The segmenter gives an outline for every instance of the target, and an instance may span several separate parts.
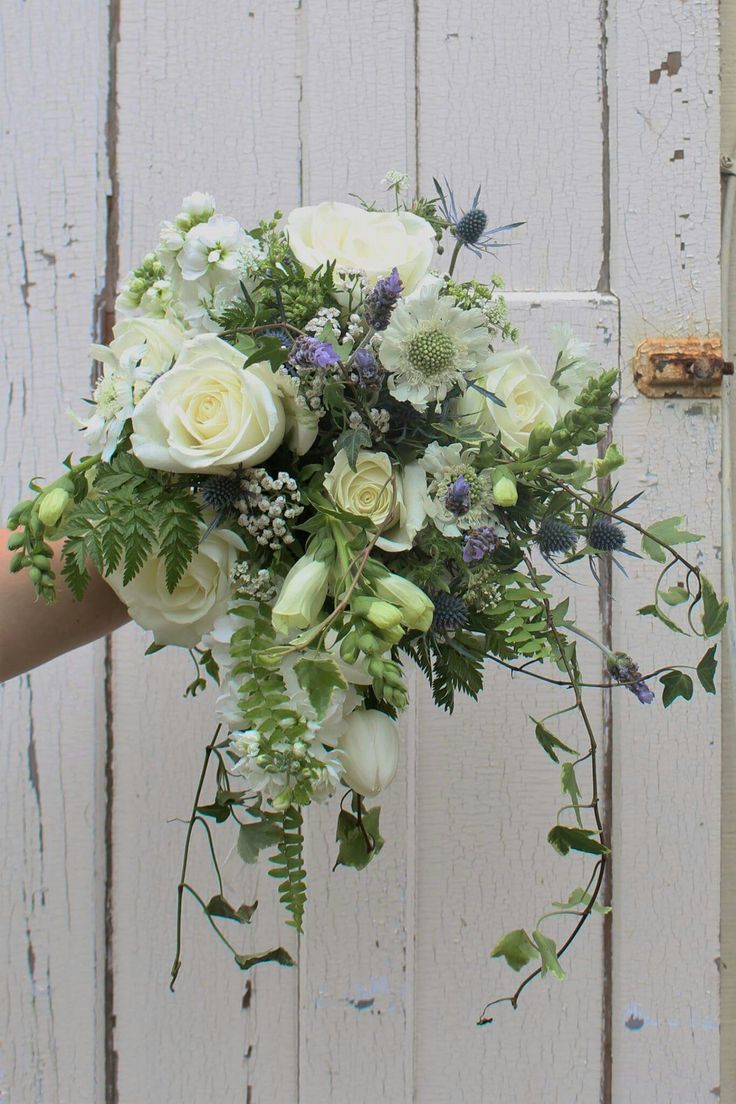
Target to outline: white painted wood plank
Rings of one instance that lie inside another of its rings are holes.
[[[601,35],[598,0],[561,0],[555,4],[534,0],[509,5],[501,0],[466,0],[461,4],[448,4],[435,0],[418,0],[420,182],[425,191],[432,189],[432,175],[447,176],[462,207],[468,207],[477,186],[482,185],[481,201],[493,226],[524,219],[528,226],[512,235],[521,245],[498,251],[510,287],[537,290],[587,290],[598,286],[602,259],[602,196]],[[465,265],[472,276],[487,271],[484,261]]]
[[[115,1007],[121,1104],[153,1099],[296,1100],[296,971],[267,966],[243,976],[190,902],[183,969],[173,998],[167,990],[167,974],[174,947],[174,909],[184,829],[171,818],[188,817],[202,753],[212,728],[212,704],[205,699],[195,708],[180,696],[191,676],[187,655],[160,655],[144,661],[145,635],[130,628],[115,641],[115,787],[114,810],[115,928]],[[214,192],[220,212],[234,215],[247,225],[297,201],[299,169],[296,0],[228,0],[204,10],[197,2],[154,5],[132,0],[123,6],[119,50],[118,178],[121,219],[121,274],[156,242],[159,222],[178,212],[182,196],[197,188]],[[243,900],[259,896],[258,921],[243,937],[249,950],[294,941],[281,920],[274,881],[249,869],[243,875]],[[195,876],[207,877],[204,858],[195,863]]]
[[[562,986],[550,979],[534,981],[525,992],[515,1013],[508,1004],[497,1007],[493,1025],[477,1028],[474,1022],[488,1000],[512,994],[521,978],[488,954],[497,939],[509,929],[531,926],[548,903],[587,881],[592,863],[556,856],[545,840],[560,805],[558,774],[536,743],[528,713],[541,717],[568,704],[565,694],[521,676],[512,676],[488,663],[486,687],[477,704],[463,698],[451,719],[435,708],[426,690],[419,696],[415,810],[417,859],[416,990],[416,1099],[425,1104],[469,1104],[481,1100],[565,1102],[598,1100],[603,1073],[603,925],[594,917],[563,961],[570,975]],[[508,295],[512,317],[551,375],[550,324],[568,321],[581,339],[592,342],[603,367],[617,363],[617,308],[610,296]],[[586,571],[579,574],[580,587],[569,586],[580,625],[599,635],[598,589]],[[584,733],[562,720],[560,735],[574,747],[584,747]],[[598,691],[588,691],[588,706],[600,733],[601,705]],[[592,677],[601,674],[597,654],[581,649]]]
[[[637,514],[655,519],[686,511],[690,529],[706,534],[698,560],[716,581],[719,575],[719,402],[647,400],[632,389],[629,363],[634,346],[648,335],[717,333],[719,326],[719,161],[717,4],[712,0],[688,4],[618,4],[612,7],[609,34],[612,81],[612,285],[621,302],[625,395],[615,422],[615,435],[629,461],[621,493],[648,488]],[[629,694],[616,697],[614,719],[614,776],[613,1053],[613,1098],[616,1104],[633,1101],[713,1100],[718,1088],[718,1027],[720,702],[699,692],[687,710],[681,703],[642,719],[641,708]],[[615,585],[614,643],[631,651],[644,667],[675,655],[692,664],[706,648],[656,632],[650,622],[627,615],[651,597],[652,566],[634,563],[628,586]]]
[[[403,756],[401,771],[385,794],[369,805],[380,804],[384,850],[365,871],[331,870],[338,850],[334,839],[339,803],[307,810],[307,863],[310,900],[300,950],[300,1104],[320,1104],[324,1101],[377,1100],[399,1104],[413,1099],[413,998],[412,983],[413,839],[411,773],[415,735],[412,710],[402,722]],[[384,201],[380,180],[388,169],[406,170],[413,180],[415,164],[414,123],[414,13],[412,0],[384,0],[368,5],[342,0],[310,0],[302,7],[302,118],[304,203],[330,199],[348,201],[351,193]],[[324,33],[328,24],[341,33]]]
[[[0,824],[2,833],[2,999],[0,1003],[0,1100],[19,1104],[95,1104],[104,1100],[104,776],[105,741],[101,646],[87,648],[5,684],[0,693],[2,728]],[[107,76],[107,6],[77,2],[62,9],[39,5],[5,5],[1,14],[3,91],[0,109],[4,139],[0,194],[3,227],[2,314],[3,433],[0,444],[3,518],[34,475],[55,479],[63,456],[80,444],[68,412],[88,393],[91,365],[87,348],[95,336],[95,300],[104,270],[104,122]]]

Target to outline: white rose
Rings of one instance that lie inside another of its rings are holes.
[[[490,356],[484,366],[484,373],[476,377],[478,384],[501,400],[506,405],[500,406],[470,386],[457,403],[457,413],[463,418],[462,425],[475,424],[491,435],[500,432],[502,444],[515,451],[523,450],[527,445],[530,433],[539,423],[555,424],[560,414],[559,395],[527,347],[500,352]]]
[[[308,628],[316,624],[327,594],[329,575],[328,564],[307,553],[297,561],[287,574],[278,597],[272,609],[272,621],[275,631],[289,636],[293,631]]]
[[[399,731],[396,722],[386,714],[378,710],[357,709],[344,720],[338,745],[343,763],[343,778],[345,785],[365,797],[374,797],[392,781],[398,768],[399,750]]]
[[[413,290],[429,269],[435,245],[434,231],[427,221],[409,212],[371,212],[354,205],[336,202],[325,202],[318,205],[298,208],[289,213],[285,228],[291,248],[308,274],[330,261],[335,261],[338,269],[364,271],[371,285],[380,277],[389,274],[394,267],[398,269],[405,292]]]
[[[375,543],[383,550],[396,552],[410,549],[417,532],[424,526],[426,518],[426,474],[419,464],[413,463],[406,466],[401,473],[395,469],[387,453],[362,450],[358,453],[355,470],[351,470],[345,450],[339,450],[331,470],[325,477],[324,486],[333,502],[343,511],[367,518],[382,534]]]
[[[109,346],[92,345],[92,354],[96,360],[113,367],[132,357],[142,370],[139,375],[152,379],[168,369],[181,350],[185,335],[183,327],[167,319],[141,316],[121,319],[113,328],[113,338]]]
[[[269,457],[279,446],[284,436],[285,422],[284,410],[274,374],[267,363],[257,363],[244,370],[245,356],[215,335],[205,334],[186,342],[173,368],[156,380],[134,411],[131,447],[138,459],[148,467],[166,471],[222,474],[239,465],[254,466]]]
[[[241,539],[231,531],[219,529],[212,532],[199,546],[174,591],[169,593],[166,583],[166,569],[162,559],[155,556],[149,558],[135,577],[123,586],[123,565],[106,578],[108,583],[126,606],[133,620],[141,627],[152,631],[156,644],[170,644],[189,648],[198,644],[204,634],[211,630],[217,618],[226,612],[232,593],[230,575],[237,558],[237,551],[245,548]]]

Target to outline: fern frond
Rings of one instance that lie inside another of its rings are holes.
[[[281,880],[279,886],[279,899],[285,906],[291,917],[287,922],[299,932],[303,932],[303,917],[306,900],[306,874],[303,857],[304,840],[302,830],[302,810],[296,806],[290,806],[284,813],[282,824],[282,832],[275,851],[270,858],[273,868],[269,872],[270,876]]]

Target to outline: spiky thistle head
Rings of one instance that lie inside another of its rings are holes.
[[[238,477],[213,475],[204,480],[199,489],[205,504],[213,509],[220,511],[232,506],[238,498],[241,492],[241,481]]]
[[[428,593],[434,605],[434,613],[432,625],[433,629],[443,632],[454,631],[464,627],[468,620],[468,610],[462,598],[446,592],[433,592]]]
[[[552,516],[547,516],[542,521],[537,529],[536,540],[539,548],[543,555],[548,557],[565,554],[574,551],[578,540],[578,536],[573,527],[560,519]]]
[[[593,549],[604,552],[611,552],[620,551],[625,546],[626,538],[623,529],[614,522],[605,517],[598,516],[592,522],[589,529],[588,542]]]

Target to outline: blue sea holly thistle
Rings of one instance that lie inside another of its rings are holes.
[[[633,512],[637,497],[618,505],[602,483],[624,460],[614,443],[596,461],[580,455],[609,433],[618,374],[591,364],[586,346],[567,331],[557,337],[557,363],[539,361],[518,341],[495,275],[482,283],[431,271],[444,239],[452,244],[451,271],[461,250],[488,255],[514,223],[491,229],[478,192],[463,210],[446,181],[434,197],[406,198],[403,176],[386,176],[391,209],[329,201],[266,218],[250,229],[219,213],[209,193],[194,193],[123,287],[112,341],[93,354],[105,366],[81,429],[87,455],[64,460],[59,478],[45,485],[36,480],[8,518],[11,573],[25,572],[40,598],[54,601],[59,560],[66,588],[81,600],[96,566],[139,625],[152,633],[151,655],[167,645],[187,648],[195,671],[186,693],[193,696],[213,680],[217,730],[206,745],[186,827],[176,903],[176,943],[172,986],[182,963],[184,902],[196,904],[243,971],[263,962],[294,964],[284,947],[244,954],[227,933],[254,922],[255,904],[228,901],[214,836],[224,825],[246,865],[265,858],[291,925],[303,931],[307,906],[304,824],[312,805],[337,795],[334,863],[359,870],[379,858],[383,843],[376,795],[392,780],[400,757],[399,715],[410,703],[409,659],[425,675],[437,707],[451,713],[459,693],[478,698],[489,662],[514,672],[513,694],[533,677],[559,689],[561,708],[532,720],[534,736],[565,794],[547,839],[559,856],[577,851],[591,863],[586,883],[546,909],[535,924],[503,935],[491,952],[526,974],[508,1000],[515,1008],[522,990],[536,975],[563,977],[561,959],[592,912],[604,909],[609,848],[595,730],[600,695],[626,690],[642,703],[680,709],[700,689],[715,693],[716,644],[728,612],[700,565],[682,547],[701,539],[676,516],[644,525]],[[696,667],[667,662],[650,672],[595,638],[563,589],[583,564],[615,562],[618,553],[654,560],[653,600],[637,611],[657,629],[690,632],[709,641]],[[193,886],[190,858],[201,834],[214,868],[210,891]],[[511,738],[518,769],[521,734],[489,731],[497,749]],[[592,645],[604,657],[598,672],[581,654]]]

